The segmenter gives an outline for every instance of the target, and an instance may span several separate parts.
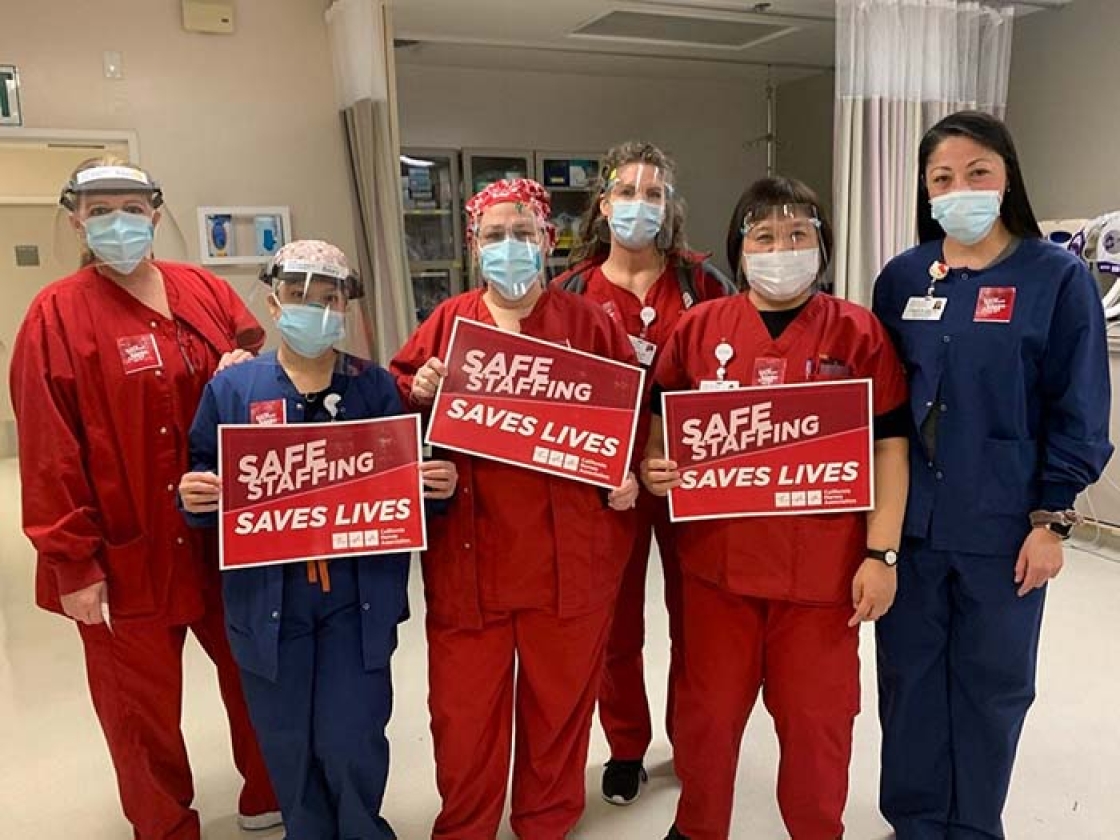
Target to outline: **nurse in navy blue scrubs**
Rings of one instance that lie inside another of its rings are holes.
[[[1097,479],[1113,450],[1108,438],[1110,390],[1104,318],[1096,284],[1079,259],[1042,239],[1026,191],[1011,137],[1002,122],[982,113],[962,112],[946,117],[926,134],[920,146],[918,204],[920,245],[891,260],[877,280],[873,309],[887,327],[908,370],[912,407],[911,481],[895,606],[876,626],[882,735],[881,808],[900,840],[975,840],[1004,837],[1001,820],[1021,728],[1035,694],[1036,661],[1046,585],[1063,568],[1062,540],[1076,521],[1071,509],[1077,494]]]

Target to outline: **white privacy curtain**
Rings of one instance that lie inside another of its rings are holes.
[[[399,138],[392,28],[389,12],[383,0],[335,0],[325,14],[333,61],[340,109],[347,141],[358,248],[358,262],[365,292],[362,303],[365,324],[372,335],[368,337],[371,358],[386,365],[415,327],[415,307],[407,260],[399,182]]]
[[[1002,118],[1005,112],[1013,25],[1013,7],[994,7],[970,0],[837,0],[835,144],[834,149],[834,202],[836,222],[836,243],[833,263],[836,295],[868,305],[875,276],[890,258],[916,243],[917,153],[922,134],[943,117],[962,109],[984,110]]]

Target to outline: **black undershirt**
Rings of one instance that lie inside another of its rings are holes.
[[[324,404],[325,397],[331,393],[331,387],[315,392],[303,395],[306,406],[305,416],[308,422],[329,422],[334,419],[327,410]]]

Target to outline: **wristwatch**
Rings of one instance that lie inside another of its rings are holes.
[[[1080,524],[1084,521],[1080,514],[1072,510],[1058,512],[1046,511],[1035,511],[1030,513],[1029,518],[1031,526],[1045,528],[1063,540],[1068,539],[1071,535],[1073,527]]]
[[[868,548],[865,552],[866,556],[879,561],[892,568],[896,566],[898,562],[898,553],[895,549],[880,550]]]

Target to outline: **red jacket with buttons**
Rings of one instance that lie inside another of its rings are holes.
[[[540,522],[525,522],[518,499],[512,498],[493,515],[502,520],[482,523],[475,502],[475,457],[453,452],[443,454],[458,466],[458,488],[445,516],[429,519],[429,548],[422,561],[428,612],[443,623],[466,628],[481,628],[484,614],[479,578],[478,529],[483,525],[492,530],[508,529],[531,534],[543,549],[554,553],[556,566],[556,613],[561,617],[580,615],[600,608],[614,599],[634,535],[635,511],[618,512],[608,507],[603,489],[558,477],[546,478],[552,516]],[[597,305],[577,295],[550,288],[546,290],[531,313],[520,324],[524,334],[634,365],[637,361],[624,331]],[[390,364],[406,406],[411,405],[412,378],[430,357],[445,358],[456,316],[493,324],[479,288],[443,302],[417,330]],[[492,487],[486,490],[491,496],[502,488]]]
[[[188,432],[202,392],[222,354],[238,347],[256,352],[263,345],[264,332],[234,290],[222,280],[197,267],[158,261],[173,319],[164,318],[90,266],[50,285],[34,299],[17,336],[11,362],[10,385],[18,429],[24,529],[38,553],[36,600],[45,609],[61,613],[60,597],[106,579],[112,619],[163,617],[173,623],[188,622],[202,614],[202,591],[217,581],[215,546],[186,526],[176,506],[177,483],[188,467]]]

